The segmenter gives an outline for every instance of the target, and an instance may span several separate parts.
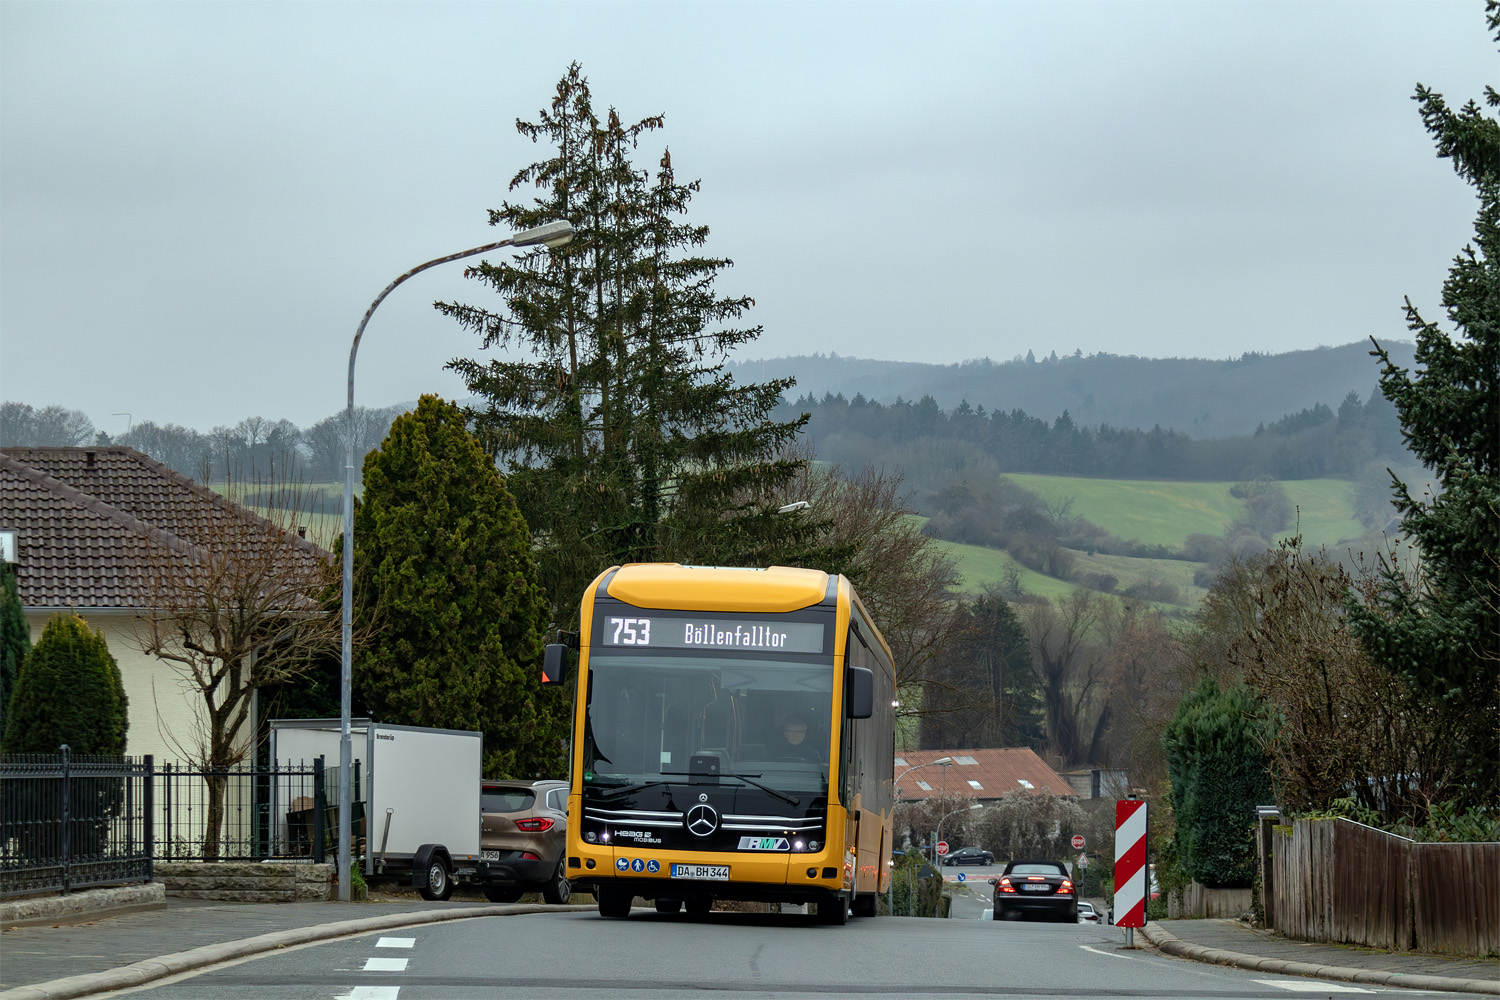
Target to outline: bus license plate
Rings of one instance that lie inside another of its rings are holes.
[[[730,876],[730,866],[724,865],[671,864],[671,878],[706,880],[716,880],[727,881]]]

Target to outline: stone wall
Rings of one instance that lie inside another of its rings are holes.
[[[268,862],[156,862],[153,867],[155,878],[165,885],[166,895],[173,896],[243,902],[292,902],[329,900],[337,897],[336,867],[331,864],[303,864]]]

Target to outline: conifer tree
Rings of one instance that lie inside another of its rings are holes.
[[[1406,445],[1437,477],[1440,488],[1418,498],[1393,474],[1394,503],[1402,516],[1402,532],[1420,552],[1420,574],[1414,583],[1409,566],[1389,562],[1377,601],[1353,610],[1353,623],[1371,656],[1438,707],[1433,725],[1451,733],[1461,804],[1494,806],[1500,782],[1500,589],[1500,363],[1500,125],[1472,100],[1454,112],[1438,94],[1419,84],[1415,96],[1440,157],[1450,159],[1458,175],[1475,188],[1479,203],[1474,242],[1457,254],[1443,287],[1442,304],[1455,331],[1452,337],[1406,301],[1408,326],[1416,336],[1416,373],[1396,366],[1377,342],[1374,353],[1382,360],[1381,391],[1397,408]],[[1489,29],[1500,42],[1500,5],[1491,1],[1486,12]],[[1487,87],[1486,104],[1500,107],[1500,94]]]
[[[0,735],[4,734],[9,704],[21,666],[31,647],[29,630],[19,597],[14,567],[10,563],[0,562]]]
[[[732,261],[703,254],[709,229],[683,220],[699,182],[679,182],[668,150],[652,173],[632,160],[642,140],[665,124],[659,115],[625,126],[612,108],[601,121],[578,63],[561,78],[551,104],[534,123],[517,122],[521,134],[552,147],[547,156],[515,174],[509,190],[536,189],[531,203],[507,202],[489,214],[491,223],[516,230],[567,218],[577,233],[569,246],[475,267],[466,272],[499,294],[503,307],[496,311],[445,302],[437,308],[482,337],[483,347],[517,347],[534,361],[455,361],[450,365],[487,404],[475,415],[477,432],[493,455],[506,463],[508,483],[537,540],[542,577],[564,623],[572,618],[582,588],[595,573],[614,562],[660,560],[752,565],[778,561],[815,565],[830,558],[814,548],[815,520],[778,516],[768,497],[798,471],[795,461],[777,457],[808,418],[777,422],[769,415],[793,380],[740,385],[722,367],[730,351],[758,337],[761,328],[739,325],[754,300],[717,293],[714,280]]]
[[[540,687],[543,633],[550,611],[537,579],[530,534],[498,471],[467,428],[461,410],[432,396],[423,396],[415,411],[397,418],[381,447],[366,457],[363,470],[364,496],[356,511],[355,621],[371,638],[357,650],[353,666],[354,691],[377,721],[478,731],[484,734],[483,766],[486,778],[556,777],[567,770],[561,746],[567,725],[561,691]]]
[[[67,744],[73,754],[121,754],[125,751],[128,726],[128,703],[119,669],[101,633],[92,633],[83,619],[73,614],[57,614],[51,619],[24,662],[16,683],[0,753],[56,753],[62,744]]]

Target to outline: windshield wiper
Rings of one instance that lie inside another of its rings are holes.
[[[724,772],[719,777],[731,777],[740,779],[794,806],[800,805],[800,798],[780,791],[754,779],[760,775],[753,776],[730,772]]]
[[[694,772],[661,772],[671,778],[715,778],[728,777],[740,779],[757,788],[794,806],[800,804],[800,798],[780,791],[754,779],[760,776],[727,772],[717,775],[710,775]],[[612,799],[627,795],[651,787],[669,784],[683,784],[691,787],[715,783],[711,781],[678,781],[665,779],[654,780],[621,786],[608,787],[602,791],[598,785],[591,786],[599,798]]]

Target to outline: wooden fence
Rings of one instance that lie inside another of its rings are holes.
[[[1266,914],[1273,928],[1293,939],[1470,956],[1500,953],[1500,843],[1466,844],[1417,843],[1346,819],[1296,821],[1292,827],[1273,827],[1269,877],[1264,878]]]

